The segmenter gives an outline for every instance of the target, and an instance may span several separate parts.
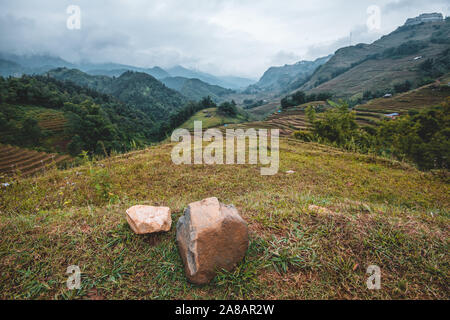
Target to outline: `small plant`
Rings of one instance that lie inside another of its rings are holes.
[[[271,247],[271,256],[270,261],[274,269],[279,273],[287,273],[290,268],[300,268],[301,259],[295,254],[294,249],[289,246],[289,240],[285,238],[279,239],[274,238],[270,243]]]
[[[91,185],[95,190],[96,198],[98,202],[102,204],[105,203],[113,204],[118,202],[118,196],[112,192],[113,188],[112,181],[111,183],[111,178],[107,169],[106,168],[94,169],[91,165],[90,172],[91,181]]]

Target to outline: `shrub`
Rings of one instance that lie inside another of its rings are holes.
[[[83,150],[84,146],[84,144],[82,140],[79,135],[75,135],[72,139],[70,143],[68,144],[67,148],[69,152],[72,156],[76,156],[80,155]]]
[[[388,58],[398,58],[418,53],[421,49],[428,47],[428,44],[426,42],[417,40],[412,40],[407,42],[400,45],[401,46],[386,49],[383,53],[383,57]]]
[[[409,91],[412,87],[412,83],[410,81],[406,80],[406,81],[402,83],[398,83],[394,85],[394,91],[397,93],[401,93]]]
[[[338,105],[332,103],[334,107],[326,111],[321,119],[316,120],[314,107],[307,108],[307,115],[313,126],[312,132],[298,131],[293,134],[295,138],[305,141],[318,141],[351,150],[365,153],[372,152],[382,155],[387,153],[401,159],[405,159],[414,163],[421,169],[425,170],[443,168],[448,169],[450,164],[450,100],[440,106],[425,109],[419,112],[412,112],[394,121],[390,120],[383,120],[378,128],[365,126],[361,129],[356,123],[354,114],[345,103]]]
[[[332,98],[333,94],[329,92],[323,92],[316,94],[312,93],[314,94],[307,95],[302,91],[298,91],[291,95],[287,96],[282,99],[281,101],[281,105],[283,109],[304,104],[308,102],[317,101],[326,101]]]
[[[218,108],[219,113],[220,113],[227,116],[231,116],[233,117],[237,115],[237,110],[236,106],[234,102],[223,102]]]
[[[308,131],[302,130],[298,131],[297,131],[293,133],[294,138],[307,142],[310,142],[314,140],[314,137],[312,133]]]
[[[405,158],[417,164],[419,168],[424,169],[445,168],[449,168],[450,154],[450,107],[448,102],[441,106],[432,108],[428,108],[416,114],[405,116],[395,121],[383,121],[378,130],[377,137],[379,147],[389,147],[398,158]]]

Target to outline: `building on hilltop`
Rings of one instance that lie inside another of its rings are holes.
[[[405,26],[414,25],[415,25],[426,22],[436,22],[443,21],[444,19],[442,14],[440,13],[427,13],[425,14],[421,14],[420,16],[413,18],[408,19],[405,24]]]

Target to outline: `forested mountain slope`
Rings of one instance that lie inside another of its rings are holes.
[[[188,99],[194,101],[198,101],[205,97],[210,96],[214,101],[219,102],[223,101],[225,96],[228,94],[232,94],[235,91],[228,89],[226,89],[216,85],[211,85],[198,79],[190,79],[182,77],[170,77],[162,79],[161,78],[161,82],[165,84],[169,88],[170,88],[179,92]]]
[[[64,81],[70,81],[82,86],[86,86],[103,93],[111,95],[123,102],[132,106],[158,121],[168,120],[171,113],[180,110],[188,100],[176,91],[168,88],[158,80],[148,74],[128,71],[117,78],[112,78],[104,76],[93,76],[75,69],[58,68],[47,73],[50,77]]]
[[[155,141],[159,130],[159,124],[148,114],[132,106],[123,103],[111,96],[97,92],[89,88],[81,87],[70,82],[61,82],[50,77],[36,76],[24,76],[20,78],[0,78],[0,143],[15,145],[23,147],[36,148],[44,151],[70,153],[77,156],[82,150],[94,153],[103,153],[113,151],[125,151],[136,145],[145,145],[151,141]]]

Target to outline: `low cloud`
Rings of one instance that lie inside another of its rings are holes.
[[[365,26],[367,18],[367,7],[373,4],[373,0],[346,1],[326,0],[312,2],[307,0],[286,0],[282,2],[273,0],[192,0],[188,1],[174,0],[110,0],[76,0],[40,0],[37,4],[26,0],[3,0],[0,4],[0,51],[19,53],[52,53],[70,61],[87,60],[98,62],[113,62],[148,67],[157,65],[168,67],[179,64],[219,75],[234,75],[259,78],[269,66],[289,64],[304,59],[311,59],[330,54],[340,47],[350,44],[350,31],[353,38],[352,43],[370,42],[398,27],[409,17],[419,13],[437,10],[448,14],[448,2],[443,0],[416,1],[405,1],[383,0],[378,2],[382,12],[382,28],[379,33],[370,33]],[[67,7],[74,4],[81,8],[82,25],[81,30],[67,30]]]
[[[370,43],[380,38],[382,34],[380,31],[372,31],[368,29],[366,25],[355,26],[347,36],[343,37],[331,42],[327,43],[323,43],[315,45],[309,47],[307,54],[307,56],[312,57],[316,57],[325,56],[333,53],[342,47],[346,47],[351,45],[355,45],[361,43]]]
[[[276,66],[281,66],[287,64],[292,64],[299,61],[301,58],[299,55],[293,52],[287,52],[282,50],[277,53],[273,56],[271,58],[271,65]]]

